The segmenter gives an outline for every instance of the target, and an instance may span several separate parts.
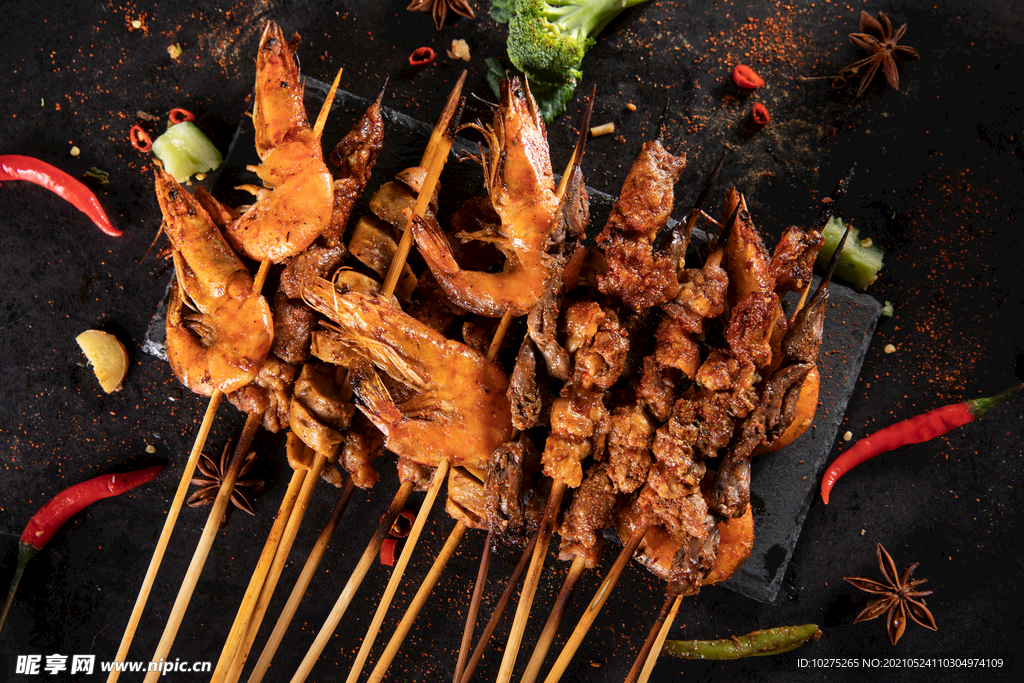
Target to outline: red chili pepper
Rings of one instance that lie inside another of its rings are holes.
[[[44,505],[29,521],[20,538],[17,567],[0,620],[1,630],[27,562],[42,549],[67,520],[92,503],[102,499],[119,495],[150,481],[162,471],[163,466],[159,465],[135,471],[100,476],[67,488]]]
[[[821,495],[824,503],[828,504],[830,492],[838,479],[862,463],[874,457],[905,445],[926,442],[981,417],[993,407],[1024,388],[1021,384],[995,396],[977,399],[942,407],[887,427],[860,440],[835,460],[825,472],[821,486]]]
[[[766,125],[770,122],[770,115],[766,107],[760,103],[753,104],[751,115],[751,119],[757,126],[762,127]]]
[[[732,80],[738,87],[746,89],[756,89],[765,84],[765,81],[755,72],[750,68],[741,64],[739,64],[734,67],[732,74]]]
[[[408,536],[415,521],[416,515],[409,510],[403,509],[399,513],[389,531],[390,534],[396,538],[404,538]]]
[[[169,119],[172,124],[176,124],[188,121],[195,121],[195,116],[187,110],[180,108],[173,108],[169,114]]]
[[[409,56],[409,62],[410,66],[417,67],[428,65],[434,61],[436,55],[433,49],[429,47],[419,47]]]
[[[53,192],[73,205],[84,213],[105,233],[112,236],[121,236],[122,232],[114,227],[104,211],[97,197],[82,183],[63,171],[43,161],[30,157],[18,155],[1,155],[0,160],[0,182],[11,180],[24,180],[41,186]]]
[[[150,137],[142,127],[136,124],[130,130],[130,140],[132,145],[137,149],[143,152],[149,152],[152,148],[152,141]]]
[[[398,540],[392,538],[390,539],[385,539],[382,543],[380,551],[380,563],[387,566],[393,566],[395,561],[395,557],[397,553]]]

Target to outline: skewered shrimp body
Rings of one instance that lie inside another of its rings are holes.
[[[454,466],[469,464],[483,469],[491,452],[512,437],[511,408],[506,395],[508,380],[499,367],[468,346],[448,339],[381,298],[352,292],[340,295],[329,282],[323,280],[303,290],[305,301],[336,324],[314,335],[313,353],[322,360],[348,366],[351,386],[361,402],[360,410],[385,434],[387,449],[423,465],[437,466],[444,457]],[[394,382],[395,399],[373,368],[382,369]]]
[[[244,264],[232,250],[201,205],[169,175],[158,168],[156,172],[156,192],[164,219],[164,228],[172,244],[176,275],[168,308],[166,349],[173,372],[187,387],[202,395],[210,395],[216,389],[228,394],[251,382],[257,375],[273,340],[272,312],[264,298],[252,290],[253,281]]]
[[[266,188],[256,190],[256,200],[242,216],[227,226],[227,235],[233,246],[251,259],[278,262],[305,249],[322,233],[331,219],[334,197],[333,179],[323,159],[320,137],[310,126],[303,105],[303,88],[293,46],[286,42],[279,26],[271,21],[264,29],[258,53],[253,116],[256,136],[256,148],[262,163],[251,169],[260,177]]]
[[[541,297],[552,259],[546,253],[551,234],[556,225],[559,210],[544,124],[529,89],[514,78],[503,82],[501,88],[501,104],[491,127],[482,131],[489,139],[489,150],[485,157],[485,178],[491,202],[502,223],[495,231],[459,235],[464,239],[477,239],[493,243],[506,257],[504,272],[491,273],[463,270],[456,261],[450,245],[437,224],[431,220],[419,218],[413,221],[413,231],[419,249],[435,277],[452,300],[467,310],[490,317],[499,317],[508,312],[518,316],[527,313]]]

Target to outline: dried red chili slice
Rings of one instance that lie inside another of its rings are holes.
[[[419,67],[427,65],[433,62],[436,56],[434,50],[429,47],[419,47],[409,56],[409,65],[415,67]]]
[[[130,129],[130,140],[132,145],[137,149],[143,152],[149,152],[152,148],[152,141],[149,135],[137,124]]]
[[[751,119],[757,126],[762,127],[766,125],[770,122],[770,115],[766,107],[762,104],[756,103],[753,107],[751,114]]]
[[[380,554],[380,563],[387,566],[394,566],[395,558],[397,554],[398,546],[398,540],[394,539],[385,539],[381,545]]]
[[[396,518],[389,532],[394,538],[404,538],[408,536],[411,531],[415,518],[415,514],[408,510],[403,509]]]
[[[176,124],[188,121],[195,121],[195,116],[187,110],[180,108],[175,108],[170,111],[168,118],[172,124]]]

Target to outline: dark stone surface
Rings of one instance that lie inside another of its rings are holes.
[[[420,120],[432,121],[463,63],[470,70],[469,89],[487,98],[482,57],[501,56],[504,33],[477,4],[477,20],[456,19],[437,34],[427,15],[407,13],[403,2],[285,0],[74,4],[45,0],[5,5],[0,32],[0,152],[38,156],[81,178],[94,165],[110,174],[110,184],[93,186],[125,237],[102,236],[74,209],[40,189],[19,183],[0,184],[0,527],[3,582],[13,570],[17,535],[31,514],[60,489],[101,473],[163,459],[169,468],[149,486],[81,512],[32,563],[0,639],[0,680],[30,681],[14,672],[18,654],[95,654],[100,662],[112,658],[206,403],[179,387],[164,364],[140,352],[146,327],[167,280],[166,266],[145,256],[160,223],[146,157],[127,145],[127,132],[144,111],[163,117],[173,106],[187,107],[221,150],[228,147],[251,88],[259,24],[268,17],[301,34],[304,72],[325,81],[344,65],[343,88],[370,98],[390,76],[385,104]],[[615,121],[617,134],[590,141],[584,167],[589,185],[615,194],[643,139],[654,136],[664,116],[666,144],[691,158],[678,190],[680,208],[689,204],[724,142],[735,151],[722,179],[744,190],[759,225],[773,238],[787,225],[804,223],[851,160],[861,164],[843,213],[887,250],[886,268],[871,295],[895,304],[896,317],[879,325],[839,428],[860,436],[938,405],[995,393],[1021,380],[1023,278],[1019,221],[1024,193],[1023,108],[1018,88],[1024,56],[1024,25],[1013,2],[901,2],[878,6],[817,0],[717,3],[654,0],[619,17],[584,62],[585,81],[600,84],[594,122]],[[840,481],[827,508],[814,498],[776,601],[765,605],[728,591],[708,590],[683,604],[671,638],[712,638],[785,624],[817,622],[826,633],[819,643],[784,655],[728,663],[660,661],[651,680],[865,680],[881,671],[801,668],[799,658],[1003,657],[1001,670],[903,669],[901,680],[998,680],[1019,677],[1022,556],[1014,547],[1021,530],[1020,398],[974,424],[866,464]],[[284,463],[268,457],[261,466],[270,486],[257,503],[257,518],[236,513],[214,547],[171,657],[214,662],[288,478]],[[392,681],[449,678],[482,538],[474,533],[464,541],[390,673]],[[630,567],[564,679],[622,681],[663,598],[661,583]],[[355,497],[268,680],[288,681],[355,562],[396,483],[386,475],[377,491]],[[936,634],[912,624],[896,647],[889,644],[881,622],[851,623],[868,598],[841,580],[856,573],[877,577],[874,543],[883,542],[900,568],[917,560],[939,628]],[[846,40],[862,9],[888,11],[923,58],[907,65],[897,92],[879,79],[857,100],[855,83],[833,90],[829,77],[858,53]],[[185,509],[130,657],[143,660],[153,651],[204,519],[201,510]],[[388,574],[375,567],[311,678],[337,681],[345,676]],[[123,392],[102,395],[73,338],[96,325],[114,331],[128,345],[132,363]],[[308,550],[332,505],[334,492],[318,489],[295,547]],[[549,129],[556,168],[570,156],[579,101]],[[769,83],[746,98],[727,85],[728,72],[739,60],[754,67]],[[566,570],[552,560],[541,582],[536,612],[547,612]],[[483,608],[486,613],[516,558],[508,551],[496,555]],[[441,514],[425,530],[421,557],[434,557],[452,524]],[[754,101],[768,105],[774,121],[758,135],[747,135],[743,122]],[[432,67],[413,71],[405,60],[418,45],[430,45],[442,55]],[[224,409],[209,443],[212,451],[242,422],[238,413]],[[455,65],[442,54],[452,38],[468,38],[474,59]],[[395,605],[404,607],[428,565],[415,561]],[[591,596],[608,568],[584,575],[577,595]],[[478,680],[494,679],[499,656],[489,653]],[[290,586],[300,569],[296,560],[287,567],[280,586]],[[392,610],[382,632],[392,632],[401,610]],[[275,616],[286,598],[280,589],[268,612]],[[569,625],[583,612],[582,599],[565,616]],[[166,54],[172,42],[184,49],[179,61]],[[89,676],[42,676],[51,680],[92,680]]]

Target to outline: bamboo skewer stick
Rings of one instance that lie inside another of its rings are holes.
[[[275,558],[283,535],[290,526],[296,498],[303,496],[310,485],[303,483],[310,479],[313,486],[319,478],[322,466],[318,468],[315,464],[327,461],[318,459],[309,471],[296,470],[278,512],[257,566],[253,573],[215,669],[211,683],[224,683],[228,679],[228,668],[234,659],[239,648],[243,647],[244,638],[256,603],[261,593],[264,583],[272,573]],[[339,69],[327,95],[312,129],[313,137],[320,140],[336,95],[343,69]],[[300,521],[305,508],[301,506]],[[292,485],[297,485],[297,489],[293,494]]]
[[[319,474],[334,455],[317,453],[290,516],[269,572],[253,606],[246,630],[234,653],[226,680],[235,683],[239,678],[250,650],[255,639],[291,550],[319,479]],[[350,477],[345,486],[351,496],[353,485]]]
[[[463,103],[460,99],[462,89],[468,72],[463,70],[432,133],[425,152],[421,160],[421,165],[429,169],[437,169],[432,179],[429,171],[414,208],[415,215],[423,216],[428,206],[441,171],[453,144],[455,131],[461,117]],[[388,297],[393,293],[413,243],[412,227],[408,225],[401,238],[381,288],[382,295]]]
[[[650,527],[645,520],[641,519],[630,539],[626,544],[613,565],[609,573],[588,606],[545,680],[544,683],[555,683],[559,681],[596,618],[612,591],[623,571]]]
[[[488,531],[478,570],[470,605],[468,611],[455,671],[452,683],[460,683],[465,668],[482,598],[483,590],[489,570],[492,548],[492,533]]]
[[[367,683],[380,683],[422,608],[436,584],[442,572],[468,528],[464,523],[458,522],[451,532],[437,559],[434,563],[426,576],[378,662],[371,673]]]
[[[234,682],[238,677],[230,678],[229,669],[241,648],[248,652],[251,642],[246,643],[246,636],[249,630],[249,623],[265,583],[268,579],[275,584],[280,571],[275,569],[276,559],[282,538],[288,536],[288,529],[292,529],[292,517],[297,512],[300,523],[306,509],[304,505],[295,506],[296,498],[308,497],[316,483],[327,459],[318,457],[311,468],[299,477],[298,470],[293,475],[293,483],[298,479],[298,494],[292,494],[291,486],[283,499],[264,549],[236,615],[210,683],[223,683],[227,680]],[[343,71],[339,69],[333,81],[313,127],[312,132],[315,139],[320,140],[333,104]]]
[[[549,545],[557,523],[557,517],[566,488],[565,483],[557,479],[553,483],[543,518],[541,522],[523,589],[521,593],[510,635],[505,650],[499,671],[498,679],[499,683],[507,683],[511,680],[516,658],[523,636]]]
[[[667,600],[645,643],[627,677],[625,683],[646,683],[656,663],[680,606],[682,599],[681,595],[675,596],[669,595]]]
[[[215,389],[211,394],[208,405],[173,499],[141,586],[115,658],[117,664],[125,661],[146,605],[179,515],[183,505],[201,454],[210,433],[217,410],[224,395],[220,390]],[[261,263],[254,280],[253,291],[260,292],[267,278],[271,264],[268,259]],[[117,667],[113,667],[107,679],[107,683],[116,683],[121,672]]]
[[[355,661],[347,679],[347,683],[354,683],[358,678],[367,659],[381,625],[400,583],[437,495],[449,471],[449,460],[441,459],[409,535],[372,619],[370,626],[358,652]],[[303,665],[293,678],[291,683],[302,683],[308,673],[305,659]]]
[[[181,509],[185,499],[200,456],[212,426],[214,418],[223,394],[216,390],[212,394],[174,497],[135,603],[116,655],[115,662],[124,662],[126,658],[168,545]],[[107,683],[116,683],[120,674],[120,668],[113,667],[107,679]]]
[[[300,666],[292,681],[304,681],[316,660],[322,652],[348,607],[370,567],[376,559],[384,538],[400,513],[413,489],[412,482],[403,482],[354,570]],[[265,664],[269,666],[269,661]]]
[[[520,598],[497,678],[498,683],[510,683],[517,657],[552,535],[557,522],[557,516],[566,487],[565,483],[556,479],[553,484],[548,503],[538,533],[538,539]],[[582,161],[596,93],[596,84],[592,89],[582,121],[577,143],[555,193],[559,200],[564,200],[566,192],[574,174]]]
[[[578,582],[586,567],[586,561],[582,556],[576,555],[573,560],[553,608],[539,638],[536,646],[522,678],[520,683],[533,683],[538,676]]]
[[[520,559],[509,578],[508,582],[487,624],[475,649],[466,666],[465,670],[459,683],[468,683],[485,650],[490,639],[499,622],[521,576],[526,568],[528,559],[532,557],[533,550],[536,546],[538,535],[534,534],[531,538]]]
[[[218,683],[223,681],[239,643],[242,639],[256,600],[272,564],[291,512],[307,474],[306,470],[296,469],[293,473],[280,507],[245,593],[242,602],[223,648],[211,681]]]
[[[243,430],[208,517],[201,537],[182,583],[154,655],[150,661],[155,662],[162,662],[166,661],[206,560],[217,534],[246,455],[261,421],[261,414],[249,413]],[[161,675],[160,670],[150,670],[145,678],[145,683],[155,683]]]
[[[285,632],[299,605],[326,550],[327,546],[354,491],[354,485],[351,478],[349,478],[337,501],[328,521],[322,530],[302,570],[298,579],[249,679],[247,683],[260,683],[267,670],[274,655],[283,638]]]

